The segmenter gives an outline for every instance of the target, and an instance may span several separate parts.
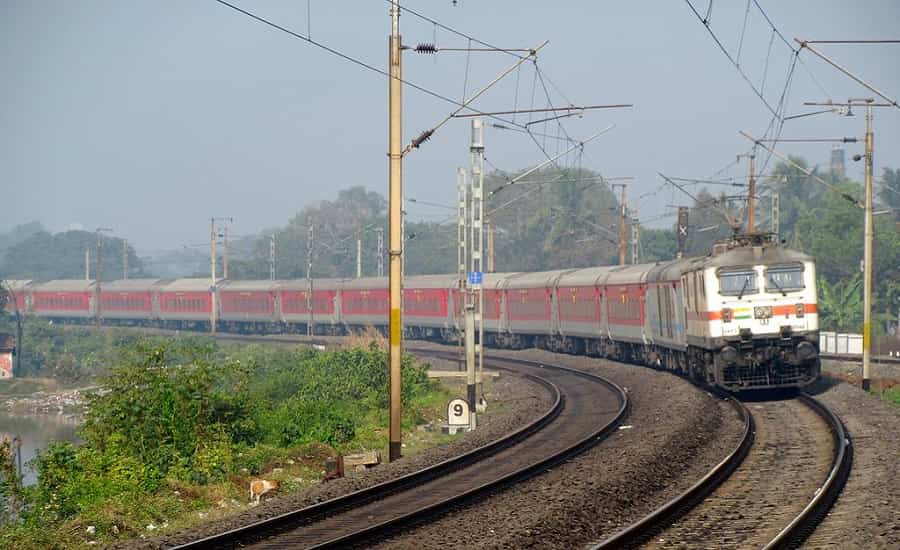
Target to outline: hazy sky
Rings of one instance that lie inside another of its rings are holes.
[[[77,1],[0,0],[0,203],[0,232],[35,218],[54,230],[108,226],[140,248],[173,248],[206,240],[209,216],[234,216],[234,235],[281,225],[309,201],[334,198],[338,189],[360,184],[387,194],[387,80],[211,1]],[[614,122],[616,128],[587,146],[585,155],[560,161],[601,171],[608,176],[636,176],[629,195],[640,197],[640,216],[649,221],[687,198],[668,188],[652,194],[662,183],[656,172],[689,177],[709,177],[749,147],[737,130],[762,133],[771,115],[719,49],[684,1],[592,1],[546,2],[418,0],[403,3],[454,28],[501,47],[531,47],[548,40],[538,62],[554,104],[635,103],[634,109],[594,112],[565,122],[572,137],[584,137]],[[239,5],[380,68],[385,68],[390,21],[387,1],[234,1]],[[784,36],[816,39],[899,38],[900,4],[896,0],[759,2]],[[404,161],[406,196],[450,204],[455,198],[455,166],[468,164],[468,121],[454,120]],[[405,53],[404,78],[456,99],[489,81],[516,59],[499,53],[471,54],[451,53],[427,56]],[[764,94],[774,105],[783,87],[791,53],[773,34],[755,7],[751,8],[741,50],[741,65],[759,87],[768,53],[769,61]],[[805,51],[793,77],[786,113],[804,112],[803,101],[866,96],[871,94]],[[886,46],[821,46],[822,50],[894,97],[900,96],[900,45]],[[545,106],[548,101],[530,63],[479,99],[477,108],[487,110]],[[535,164],[546,158],[526,135],[488,128],[485,151],[493,166],[511,170]],[[865,117],[843,118],[828,114],[786,122],[784,137],[839,137],[863,134]],[[406,87],[404,133],[406,142],[441,119],[453,106]],[[880,109],[876,114],[876,168],[900,165],[900,109]],[[746,3],[714,2],[710,25],[736,57]],[[436,41],[439,46],[466,46],[465,40],[406,13],[400,20],[405,45]],[[830,145],[784,145],[780,150],[806,156],[813,163],[827,164]],[[444,211],[411,205],[410,214],[427,220],[446,215]],[[851,176],[861,175],[862,164],[848,164]],[[730,168],[731,176],[747,173],[742,165]],[[550,139],[546,150],[555,155],[558,141]],[[705,14],[707,0],[691,0]],[[861,147],[850,145],[848,157]]]

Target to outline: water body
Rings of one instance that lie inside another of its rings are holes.
[[[22,439],[21,454],[23,468],[24,484],[29,485],[36,483],[36,474],[28,463],[36,456],[37,452],[47,447],[51,441],[60,441],[79,442],[76,432],[82,420],[79,416],[67,414],[43,413],[12,414],[4,410],[0,410],[0,439],[4,438],[11,439],[17,435]]]

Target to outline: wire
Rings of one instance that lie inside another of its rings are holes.
[[[739,65],[746,31],[748,18],[750,11],[751,4],[751,0],[747,0],[746,8],[744,16],[742,29],[740,37],[738,49],[736,57],[737,58],[737,62]]]
[[[702,23],[720,49],[723,53],[744,79],[771,113],[775,114],[775,110],[769,103],[756,87],[727,50],[719,39],[709,26],[708,20],[703,19],[690,0],[685,0],[691,9]]]
[[[509,50],[504,49],[478,39],[473,36],[457,30],[423,14],[407,7],[400,7],[395,0],[386,0],[386,2],[401,9],[402,12],[405,12],[424,20],[440,28],[476,43],[496,51],[520,58],[525,57]]]
[[[465,102],[467,95],[467,87],[469,75],[470,64],[471,52],[469,51],[466,56],[466,61],[463,86],[462,101]],[[469,48],[471,48],[471,38],[469,41]]]
[[[212,0],[257,21],[298,39],[302,40],[331,54],[359,66],[387,77],[392,78],[389,72],[374,66],[368,63],[315,40],[310,37],[297,32],[255,14],[224,0]],[[463,107],[481,115],[524,129],[522,125],[501,117],[485,113],[439,93],[404,79],[400,78],[401,83],[426,94],[458,107]]]

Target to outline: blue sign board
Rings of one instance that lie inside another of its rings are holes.
[[[469,284],[474,285],[481,285],[483,280],[483,272],[469,272],[468,276],[468,280]]]

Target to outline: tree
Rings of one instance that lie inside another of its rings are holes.
[[[666,261],[673,260],[677,253],[677,241],[675,231],[664,229],[656,229],[640,228],[641,255],[640,260],[642,263],[647,262]]]
[[[859,330],[863,317],[862,278],[857,274],[850,278],[842,279],[835,283],[829,283],[827,279],[821,277],[818,282],[819,298],[819,303],[821,307],[819,323],[822,329],[846,332],[851,332]]]
[[[5,253],[2,276],[9,278],[38,280],[42,281],[65,278],[83,278],[85,270],[84,266],[85,250],[90,250],[92,260],[90,268],[93,277],[97,237],[95,233],[83,231],[70,231],[53,234],[42,231],[34,234],[9,248]],[[121,279],[123,272],[122,253],[123,239],[102,235],[103,247],[103,280]],[[143,265],[132,247],[128,246],[129,265],[134,276],[143,276]]]
[[[878,193],[878,197],[884,205],[893,210],[893,217],[900,222],[900,169],[884,168],[881,185]]]

